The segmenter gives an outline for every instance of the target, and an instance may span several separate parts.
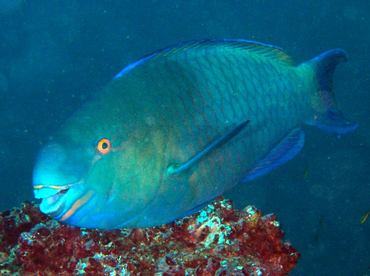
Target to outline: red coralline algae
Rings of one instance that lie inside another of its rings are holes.
[[[0,214],[0,275],[37,275],[41,276],[52,275],[168,275],[183,276],[188,275],[207,276],[211,275],[260,276],[288,275],[295,266],[300,255],[291,245],[282,242],[283,233],[274,215],[263,216],[256,208],[249,206],[241,211],[234,210],[232,202],[221,198],[195,214],[164,226],[145,229],[129,229],[105,231],[91,230],[64,225],[48,217],[40,212],[37,205],[25,202],[20,209],[15,208]]]

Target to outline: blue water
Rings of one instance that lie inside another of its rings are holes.
[[[332,48],[341,47],[348,52],[349,62],[337,68],[334,81],[337,100],[346,117],[359,121],[359,127],[355,132],[338,138],[309,126],[303,127],[306,134],[306,144],[298,156],[274,172],[264,177],[237,187],[226,194],[240,208],[252,204],[266,213],[276,213],[287,238],[302,254],[299,264],[291,275],[368,275],[370,262],[370,220],[360,225],[359,220],[370,208],[370,178],[369,174],[370,146],[370,70],[369,66],[370,26],[370,3],[366,1],[317,1],[278,0],[274,1],[224,0],[201,1],[197,0],[176,1],[170,0],[74,1],[38,0],[30,1],[12,0],[0,0],[0,143],[0,211],[8,209],[34,197],[31,183],[33,161],[40,146],[51,139],[54,132],[90,95],[98,91],[126,65],[155,50],[183,41],[208,38],[241,38],[258,41],[283,47],[299,63]]]

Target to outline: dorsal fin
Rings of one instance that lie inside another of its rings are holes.
[[[281,48],[274,46],[257,42],[240,39],[211,39],[205,40],[191,41],[171,46],[154,52],[150,54],[145,56],[139,60],[126,66],[120,73],[115,76],[115,78],[119,77],[128,73],[135,67],[139,65],[152,58],[164,56],[168,56],[182,51],[187,51],[193,49],[201,49],[212,48],[217,47],[227,49],[232,49],[242,51],[247,51],[252,54],[256,54],[256,55],[270,59],[275,60],[283,64],[288,66],[292,66],[293,64],[289,55]]]
[[[228,47],[250,52],[267,58],[276,60],[292,67],[293,63],[291,58],[282,48],[275,46],[258,42],[245,40],[241,39],[226,39],[224,40],[211,40],[214,44],[223,45],[224,47]]]

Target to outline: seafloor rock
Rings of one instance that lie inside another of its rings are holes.
[[[263,216],[261,212],[250,205],[241,211],[234,210],[232,202],[221,198],[195,214],[165,226],[143,229],[131,229],[104,231],[90,230],[68,226],[50,219],[39,211],[38,206],[27,202],[23,203],[20,209],[15,208],[0,214],[0,275],[164,275],[240,275],[261,276],[288,275],[297,262],[300,254],[290,245],[282,242],[283,233],[274,215]]]

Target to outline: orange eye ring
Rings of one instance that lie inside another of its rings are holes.
[[[108,154],[106,153],[110,152],[111,148],[111,143],[108,139],[104,138],[102,139],[98,142],[98,144],[96,148],[99,153],[105,155],[103,154]]]

